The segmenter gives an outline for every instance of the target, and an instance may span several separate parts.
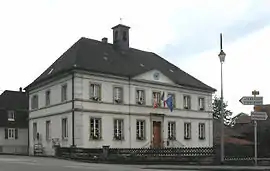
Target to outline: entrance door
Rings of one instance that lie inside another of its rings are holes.
[[[153,146],[154,148],[161,147],[161,122],[159,121],[153,121]]]

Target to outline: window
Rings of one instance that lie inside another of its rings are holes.
[[[115,119],[114,122],[114,139],[117,140],[123,140],[124,138],[124,123],[123,119]]]
[[[61,91],[61,100],[62,102],[67,101],[67,84],[63,85],[62,84]]]
[[[172,97],[172,102],[174,109],[176,107],[176,103],[175,94],[171,93],[168,93],[167,97],[173,96]]]
[[[176,123],[174,122],[168,122],[168,139],[171,140],[175,140],[176,138]]]
[[[145,103],[145,91],[143,90],[136,90],[136,103],[140,105],[146,104]]]
[[[114,92],[114,102],[117,103],[122,103],[123,101],[123,89],[120,87],[114,87],[113,94]]]
[[[114,36],[114,40],[117,40],[118,38],[118,31],[115,31]]]
[[[190,96],[184,96],[184,109],[191,109],[191,103]]]
[[[45,97],[45,105],[48,106],[50,105],[50,93],[51,95],[50,90],[48,90],[47,92],[46,90]]]
[[[31,99],[31,108],[34,109],[38,109],[38,95],[33,95]]]
[[[125,30],[123,33],[123,40],[126,41],[127,39],[127,32]]]
[[[37,122],[33,123],[33,140],[36,140],[37,136],[37,123],[35,123]]]
[[[205,99],[203,98],[199,98],[199,110],[204,110],[205,108]]]
[[[101,118],[90,118],[90,139],[94,140],[98,140],[101,139]]]
[[[137,120],[136,127],[136,139],[139,140],[144,140],[145,138],[145,121],[143,120]]]
[[[5,131],[5,139],[18,139],[18,129],[14,128],[6,128]]]
[[[205,139],[205,123],[199,123],[199,139],[201,139],[201,140]]]
[[[101,99],[101,85],[97,84],[90,84],[90,99],[94,100],[95,101],[100,101]]]
[[[63,118],[62,121],[62,139],[67,139],[68,137],[68,119],[67,118]]]
[[[50,121],[46,121],[46,140],[50,140],[51,138],[51,122]]]
[[[13,111],[8,111],[8,121],[15,121],[15,112]]]
[[[161,106],[161,93],[159,92],[153,92],[153,102],[154,108],[156,106],[157,107]]]
[[[191,123],[184,123],[184,139],[191,139]]]

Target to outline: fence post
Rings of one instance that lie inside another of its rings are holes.
[[[108,145],[104,145],[103,148],[103,159],[106,160],[107,159],[109,154],[109,150],[110,146]]]

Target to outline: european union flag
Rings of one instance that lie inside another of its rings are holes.
[[[171,112],[173,111],[173,101],[171,100],[173,100],[172,97],[173,96],[169,96],[166,101],[166,103]]]

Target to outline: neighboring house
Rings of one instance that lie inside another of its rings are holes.
[[[232,118],[232,122],[231,125],[234,126],[240,126],[251,123],[251,118],[248,114],[241,112],[243,113],[240,113]]]
[[[25,92],[22,92],[22,90],[20,87],[20,91],[11,91],[7,90],[3,92],[0,96],[0,153],[22,153],[27,154],[28,150],[28,98]]]
[[[108,43],[106,37],[99,41],[86,38],[81,38],[35,80],[25,88],[29,94],[30,109],[29,114],[29,123],[30,133],[29,138],[31,154],[35,144],[42,144],[45,153],[49,155],[53,153],[53,145],[56,143],[66,147],[73,146],[89,148],[97,148],[106,145],[115,148],[171,147],[213,147],[212,95],[215,90],[180,69],[154,53],[140,50],[129,47],[129,27],[119,24],[113,28],[113,44]],[[165,99],[171,95],[173,109],[172,113],[162,102],[163,91]]]

